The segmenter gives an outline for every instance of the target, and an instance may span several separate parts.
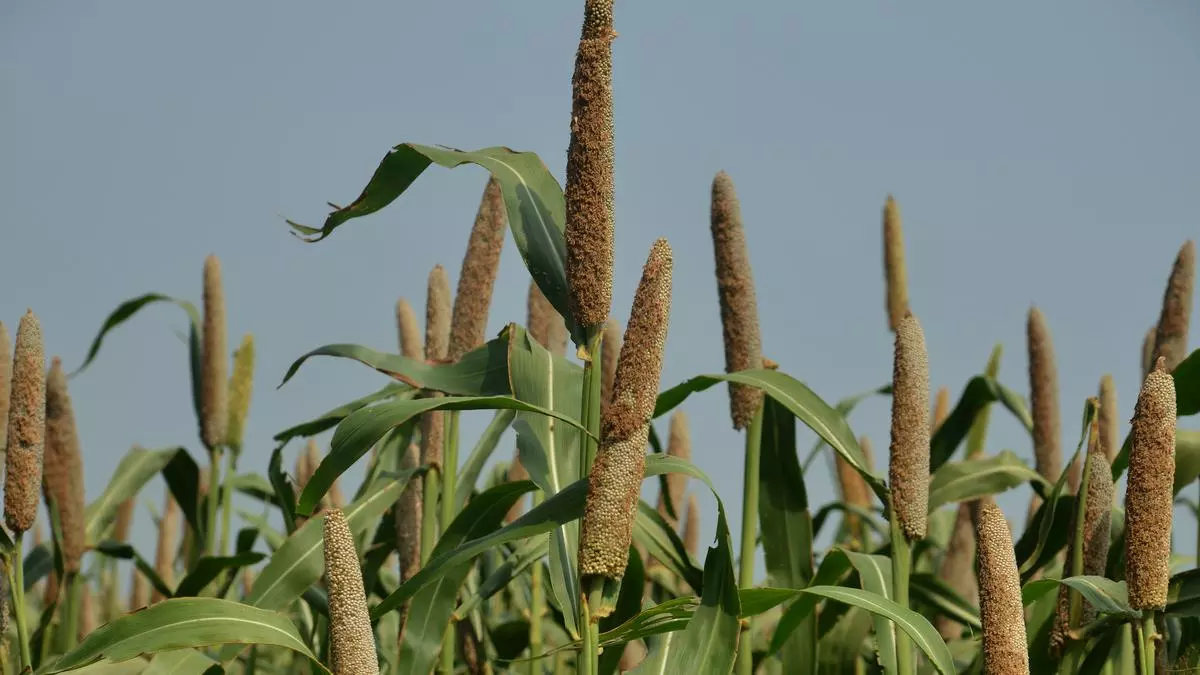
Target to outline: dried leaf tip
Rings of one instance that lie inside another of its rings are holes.
[[[760,329],[755,289],[739,204],[732,180],[725,172],[719,172],[713,180],[711,199],[711,233],[714,247],[715,269],[722,322],[726,367],[727,373],[763,368]],[[762,390],[737,383],[729,383],[732,422],[735,429],[743,429],[747,427],[762,404]]]
[[[329,599],[330,637],[334,675],[379,675],[374,636],[368,612],[358,554],[346,518],[340,509],[331,509],[325,513],[324,528],[324,550],[325,576]]]
[[[612,80],[613,0],[586,0],[583,23],[572,80],[572,111],[564,193],[566,208],[565,238],[567,251],[566,269],[572,314],[577,322],[586,327],[601,326],[609,316],[612,298],[614,194],[614,141]]]
[[[1016,562],[1010,529],[1004,516],[991,497],[972,503],[978,549],[978,573],[981,621],[983,625],[983,656],[985,671],[989,675],[1030,675],[1023,605],[1021,599],[1021,581]]]
[[[1174,262],[1163,297],[1161,312],[1156,331],[1152,362],[1157,362],[1157,358],[1162,357],[1166,359],[1166,368],[1168,372],[1172,371],[1187,355],[1189,325],[1195,279],[1195,243],[1189,239],[1181,247]]]
[[[71,574],[79,572],[86,543],[84,515],[83,473],[80,446],[71,399],[67,387],[67,380],[59,358],[55,356],[47,376],[46,387],[46,431],[44,459],[44,490],[48,508],[57,513],[62,533],[62,556],[65,571]]]
[[[544,295],[535,282],[531,280],[529,287],[527,303],[527,328],[530,336],[554,355],[561,356],[565,354],[568,337],[568,333],[563,319]]]
[[[0,461],[3,461],[5,450],[7,446],[7,421],[9,416],[12,369],[12,363],[10,339],[7,329],[4,324],[0,321]]]
[[[15,341],[8,423],[4,499],[6,524],[18,537],[34,525],[42,480],[45,438],[46,399],[45,360],[42,332],[39,319],[28,309],[19,322]]]
[[[672,252],[665,239],[658,239],[652,247],[636,292],[616,369],[613,399],[602,420],[600,450],[588,478],[588,492],[582,526],[579,563],[581,577],[600,576],[620,580],[625,570],[645,462],[645,448],[658,391],[670,313],[672,278]]]
[[[896,327],[893,384],[889,478],[893,508],[905,535],[910,540],[924,539],[927,530],[928,488],[930,472],[929,371],[925,340],[922,327],[916,317],[910,313],[902,319]]]
[[[485,342],[488,317],[507,224],[503,195],[498,181],[494,177],[489,179],[484,191],[463,261],[454,302],[450,333],[449,360],[456,360]]]
[[[247,420],[253,392],[253,382],[255,358],[255,347],[253,334],[246,334],[235,351],[233,372],[230,378],[228,400],[229,404],[228,423],[225,442],[236,453],[240,453],[244,438],[245,425]]]
[[[902,224],[899,206],[890,194],[886,198],[883,214],[884,265],[886,289],[886,306],[888,313],[889,330],[895,331],[900,322],[909,312],[909,306]]]
[[[423,358],[423,346],[420,328],[414,310],[405,298],[399,298],[396,303],[395,310],[400,351],[405,358],[419,360]]]
[[[1132,421],[1132,438],[1126,496],[1126,575],[1130,605],[1135,609],[1160,609],[1165,606],[1170,572],[1171,534],[1173,510],[1173,487],[1175,470],[1176,396],[1174,380],[1167,370],[1165,356],[1156,360],[1155,368],[1147,377],[1140,392]]]
[[[1031,415],[1033,420],[1033,438],[1036,469],[1043,478],[1052,483],[1056,482],[1061,474],[1063,460],[1061,442],[1059,396],[1056,361],[1052,340],[1044,315],[1037,307],[1030,307],[1027,320],[1027,341],[1029,368]],[[1068,481],[1071,492],[1076,492],[1078,487],[1078,468],[1076,464]]]
[[[205,260],[203,271],[203,319],[201,361],[201,439],[208,448],[215,448],[223,444],[228,419],[226,347],[226,311],[220,261],[215,255],[209,255]]]

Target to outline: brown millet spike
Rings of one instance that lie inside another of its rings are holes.
[[[562,357],[565,353],[568,336],[564,321],[534,281],[530,281],[527,303],[527,329],[530,336],[554,355]]]
[[[902,223],[899,206],[890,194],[886,198],[883,215],[884,265],[886,289],[886,308],[888,312],[888,320],[889,330],[895,331],[900,322],[909,312],[909,307]]]
[[[19,321],[15,342],[9,414],[8,421],[4,500],[5,521],[8,527],[17,537],[32,527],[35,520],[42,481],[46,415],[45,362],[41,324],[30,309]]]
[[[326,511],[324,525],[324,546],[325,580],[328,591],[331,651],[334,675],[379,675],[375,640],[369,617],[358,553],[355,548],[354,540],[342,510],[334,508]]]
[[[92,589],[85,585],[82,590],[78,621],[78,640],[82,641],[85,637],[95,630],[97,626],[97,620],[94,593]]]
[[[566,270],[572,315],[578,323],[586,327],[600,326],[608,319],[611,308],[613,284],[614,156],[612,70],[613,0],[585,0],[584,17],[572,81],[572,111],[564,193],[566,208],[565,238],[567,255]]]
[[[972,605],[978,605],[978,587],[974,566],[976,544],[969,503],[965,502],[959,504],[947,548],[938,572],[938,577]],[[945,616],[939,616],[934,624],[942,638],[947,641],[958,638],[962,635],[963,625]]]
[[[226,322],[225,299],[222,286],[221,264],[215,255],[209,255],[205,260],[203,272],[203,325],[201,359],[201,434],[203,443],[210,448],[223,444],[228,418],[227,383]]]
[[[400,298],[397,302],[395,307],[400,353],[407,358],[418,360],[423,359],[423,345],[420,328],[418,324],[414,310],[405,298]]]
[[[1156,336],[1157,334],[1157,324],[1148,329],[1143,341],[1141,359],[1142,376],[1143,380],[1147,377],[1153,366]]]
[[[136,505],[135,497],[129,497],[119,505],[115,521],[114,532],[114,540],[120,543],[128,542],[131,527]]]
[[[448,353],[452,308],[448,281],[444,269],[439,265],[435,265],[429,276],[426,309],[425,359],[431,363],[445,362]],[[440,412],[426,412],[421,417],[421,460],[423,464],[440,469],[443,451],[444,415]],[[438,397],[441,393],[433,392],[427,395]],[[413,487],[423,487],[423,481]]]
[[[133,611],[147,606],[151,588],[149,580],[135,566],[131,571],[131,587],[128,611]]]
[[[253,394],[253,382],[255,358],[255,346],[253,334],[246,333],[234,354],[234,365],[228,388],[228,418],[225,442],[232,448],[238,451],[242,447],[244,432]]]
[[[515,451],[513,459],[508,468],[506,477],[509,482],[515,482],[529,479],[529,473],[521,462],[519,452]],[[523,498],[513,503],[506,515],[504,520],[505,524],[511,523],[518,518],[524,513],[525,499]]]
[[[420,566],[420,545],[423,503],[421,490],[416,489],[418,479],[410,479],[410,483],[398,499],[395,507],[396,549],[398,554],[400,581],[403,582],[416,573]],[[402,459],[401,467],[404,471],[420,466],[419,447],[410,443]]]
[[[665,239],[658,239],[652,247],[635,295],[616,370],[613,400],[602,420],[600,450],[588,478],[588,492],[581,531],[579,565],[581,577],[600,576],[620,580],[625,570],[645,462],[645,450],[659,386],[670,311],[672,282],[672,252]]]
[[[1016,563],[1011,533],[1006,519],[991,497],[972,502],[972,507],[978,545],[978,572],[981,620],[983,627],[982,649],[985,673],[989,675],[1029,675],[1029,668],[1024,611],[1021,599],[1021,582]]]
[[[55,603],[58,599],[60,589],[60,585],[58,575],[55,570],[51,570],[46,577],[46,584],[43,590],[43,594],[42,603],[44,607]]]
[[[835,468],[840,490],[842,501],[855,506],[870,507],[869,489],[861,475],[838,453],[834,453]],[[858,515],[853,513],[847,513],[845,517],[848,525],[853,532],[858,530],[860,519]],[[860,446],[867,440],[864,436],[860,441]]]
[[[1098,421],[1100,432],[1100,442],[1109,463],[1113,462],[1120,450],[1120,444],[1118,436],[1118,415],[1117,396],[1113,379],[1111,375],[1105,374],[1101,379],[1099,387],[1099,400]]]
[[[67,573],[73,575],[80,571],[82,558],[86,545],[84,514],[85,507],[82,460],[72,403],[68,390],[66,377],[59,357],[54,357],[47,377],[46,390],[46,421],[43,485],[48,508],[52,508],[57,512],[62,532],[62,553],[64,568]]]
[[[1125,575],[1128,587],[1130,606],[1137,610],[1163,608],[1166,603],[1170,570],[1171,536],[1175,463],[1176,395],[1174,381],[1166,369],[1165,357],[1158,357],[1155,368],[1146,379],[1138,398],[1132,422],[1132,438],[1126,496],[1126,566]]]
[[[723,170],[717,174],[712,183],[710,216],[723,335],[723,340],[727,373],[763,367],[760,330],[755,289],[740,208],[732,180]],[[733,427],[739,430],[747,427],[762,404],[762,390],[741,384],[728,383]]]
[[[918,319],[910,313],[897,324],[894,357],[889,481],[892,493],[892,505],[905,536],[911,541],[923,539],[927,532],[928,487],[930,476],[929,370],[924,334]]]
[[[686,551],[694,558],[699,558],[699,512],[698,501],[695,494],[689,494],[686,514],[684,519],[683,534],[682,536]]]
[[[1083,559],[1083,575],[1104,576],[1110,545],[1111,513],[1114,495],[1114,487],[1099,420],[1093,420],[1087,452],[1091,460],[1089,474],[1084,524]],[[1069,631],[1070,595],[1068,587],[1060,585],[1055,620],[1051,634],[1051,648],[1056,654],[1060,654],[1067,641],[1067,635]],[[1082,612],[1076,626],[1086,625],[1096,618],[1095,609],[1084,599],[1081,604]],[[1076,520],[1073,513],[1068,533],[1067,554],[1067,564],[1071,564],[1075,543]],[[1063,576],[1070,576],[1068,569]]]
[[[611,402],[617,362],[622,344],[621,328],[617,320],[609,318],[605,324],[601,360],[601,401],[602,417]]]
[[[1031,413],[1033,422],[1033,438],[1036,469],[1042,477],[1051,483],[1057,482],[1061,474],[1063,460],[1061,442],[1059,397],[1056,361],[1052,340],[1044,315],[1037,307],[1031,307],[1027,319],[1027,341],[1029,368]],[[1077,492],[1079,476],[1077,464],[1072,467],[1072,475],[1068,477],[1068,486],[1072,493]]]
[[[1195,276],[1195,243],[1189,239],[1181,247],[1174,262],[1163,297],[1161,313],[1157,325],[1152,362],[1157,362],[1158,357],[1166,358],[1166,371],[1171,372],[1187,355],[1189,326]]]
[[[3,459],[7,443],[7,422],[9,414],[12,368],[11,347],[8,332],[4,324],[0,321],[0,460]]]
[[[932,418],[931,435],[942,425],[949,414],[950,410],[949,391],[947,387],[943,386],[937,390]]]
[[[689,461],[691,457],[691,443],[687,415],[683,410],[677,409],[672,415],[670,422],[667,455]],[[667,473],[666,480],[668,491],[667,495],[677,521],[682,517],[683,501],[687,489],[688,475],[681,473]]]
[[[177,554],[178,528],[180,511],[179,506],[168,489],[166,495],[163,515],[159,525],[159,533],[156,552],[155,571],[166,585],[170,588],[174,588],[174,564]],[[151,594],[151,604],[156,603],[166,597],[155,587]]]
[[[462,264],[454,302],[450,333],[448,359],[455,361],[485,342],[488,317],[507,225],[504,202],[499,183],[495,178],[490,178],[485,188]]]

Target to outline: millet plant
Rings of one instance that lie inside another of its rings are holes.
[[[1138,355],[1144,384],[1122,413],[1111,375],[1099,370],[1096,396],[1083,400],[1079,437],[1064,436],[1049,320],[1036,306],[1027,315],[1029,399],[999,383],[1000,345],[955,399],[947,387],[931,395],[926,331],[908,291],[900,205],[888,194],[881,209],[886,326],[894,339],[890,382],[831,404],[765,355],[745,224],[731,175],[715,171],[708,205],[716,287],[710,305],[723,324],[724,368],[665,388],[661,380],[674,299],[672,247],[661,237],[648,250],[628,317],[612,317],[614,236],[613,2],[585,0],[573,77],[565,185],[560,186],[536,154],[496,146],[470,152],[405,142],[390,149],[356,201],[333,210],[319,229],[288,221],[294,233],[311,244],[399,199],[428,167],[473,164],[489,172],[454,290],[442,261],[426,260],[425,312],[401,297],[393,308],[398,354],[352,344],[323,345],[299,357],[282,377],[283,387],[315,356],[343,359],[378,371],[381,388],[274,434],[272,448],[243,447],[255,378],[255,342],[250,334],[230,353],[220,260],[204,260],[200,305],[152,292],[125,302],[107,318],[74,375],[82,376],[110,332],[146,306],[169,303],[185,313],[197,438],[158,451],[132,447],[102,494],[85,498],[81,476],[87,440],[78,435],[63,361],[44,355],[40,324],[32,311],[19,320],[14,340],[0,323],[0,449],[5,455],[4,530],[0,531],[0,663],[5,673],[447,675],[492,673],[609,675],[618,672],[696,675],[1137,673],[1194,672],[1200,667],[1200,571],[1171,549],[1172,516],[1181,489],[1200,478],[1200,433],[1177,429],[1177,419],[1200,413],[1200,354],[1186,351],[1196,259],[1190,240],[1178,252],[1160,307]],[[740,541],[733,542],[724,503],[695,457],[703,457],[703,440],[689,435],[685,400],[724,382],[732,427],[745,435]],[[487,334],[500,254],[509,232],[529,272],[525,321]],[[877,460],[846,419],[857,403],[870,396],[891,397],[888,455]],[[142,489],[158,474],[167,484],[160,507],[150,509],[159,538],[152,560],[128,541]],[[1010,413],[1028,433],[1032,467],[1011,451],[986,448],[992,408]],[[1027,483],[1034,491],[1015,531],[994,497]],[[824,461],[839,486],[833,503],[811,504],[805,485]],[[697,491],[710,490],[717,506],[714,539],[701,542]],[[492,419],[477,438],[465,438],[459,416],[488,412]],[[238,471],[247,451],[269,457],[266,476]],[[343,492],[340,478],[356,463],[366,468],[362,483]],[[796,421],[817,434],[817,444],[801,456]],[[233,519],[235,494],[262,507]],[[133,576],[122,590],[116,562],[129,561]],[[516,444],[490,461],[510,428]],[[833,544],[819,552],[813,543],[828,527]],[[50,518],[44,534],[36,513],[43,498]],[[1133,430],[1119,439],[1117,421],[1128,413]],[[658,493],[653,505],[641,498],[647,478]],[[767,576],[756,579],[754,562],[761,553]]]

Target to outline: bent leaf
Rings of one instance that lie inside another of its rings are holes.
[[[287,648],[308,658],[313,667],[323,673],[330,673],[311,653],[293,623],[281,614],[222,599],[212,598],[179,598],[169,599],[111,621],[88,635],[76,649],[61,657],[43,673],[48,675],[77,669],[104,658],[115,663],[143,655],[164,651],[232,643],[269,645]]]
[[[999,402],[1011,412],[1028,432],[1032,433],[1032,419],[1024,402],[1021,397],[1005,387],[993,378],[981,375],[973,377],[966,386],[957,404],[943,423],[934,433],[931,439],[930,456],[930,471],[935,472],[951,457],[956,449],[967,437],[977,417],[986,410],[991,403]]]
[[[1026,482],[1040,484],[1045,492],[1054,487],[1010,450],[1005,450],[997,455],[975,459],[970,459],[946,463],[933,474],[929,488],[929,513],[933,512],[945,504],[956,503],[1003,492]]]

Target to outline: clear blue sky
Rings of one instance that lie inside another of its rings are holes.
[[[892,345],[885,323],[879,210],[890,191],[903,207],[912,301],[927,334],[933,382],[958,393],[997,341],[1006,346],[1001,381],[1025,394],[1024,320],[1032,302],[1047,314],[1059,358],[1065,444],[1073,447],[1080,408],[1105,371],[1116,377],[1122,419],[1129,419],[1138,388],[1140,340],[1157,315],[1166,274],[1180,244],[1197,233],[1196,189],[1200,182],[1200,6],[1187,2],[1021,2],[1001,6],[970,3],[619,2],[616,10],[617,260],[614,314],[624,323],[644,256],[654,238],[666,235],[675,249],[675,294],[663,386],[724,367],[707,215],[710,180],[723,168],[738,184],[757,281],[766,353],[831,402],[889,380]],[[282,391],[273,388],[293,358],[318,345],[343,341],[394,350],[393,302],[402,294],[420,304],[427,272],[437,262],[456,273],[485,175],[481,169],[431,170],[392,208],[350,224],[322,244],[306,245],[289,235],[281,217],[319,225],[329,202],[353,200],[388,147],[404,140],[472,148],[501,144],[538,152],[561,181],[568,135],[571,72],[582,2],[455,3],[6,3],[0,17],[0,199],[4,210],[0,254],[0,318],[12,329],[27,306],[42,317],[49,352],[77,367],[102,319],[122,300],[152,290],[199,300],[202,258],[214,252],[223,260],[233,348],[242,332],[254,332],[259,344],[258,378],[247,439],[247,468],[264,470],[274,432],[379,387],[381,377],[348,361],[316,360]],[[182,315],[166,306],[147,311],[112,336],[94,367],[71,383],[85,452],[88,495],[97,496],[130,445],[199,447],[188,391]],[[688,400],[697,461],[726,498],[737,539],[742,442],[729,425],[724,387]],[[504,253],[489,331],[523,319],[527,277],[511,240]],[[889,402],[879,397],[854,412],[850,423],[874,442],[880,468],[886,455]],[[1029,440],[1005,411],[996,411],[988,448],[1030,455]],[[828,470],[820,464],[807,483],[817,505],[833,497]],[[1022,487],[1000,499],[1012,519],[1022,524],[1030,490]],[[1191,553],[1196,532],[1190,518],[1179,520],[1176,549]],[[152,556],[149,516],[141,509],[135,544]],[[712,532],[715,502],[702,493],[706,536]],[[141,498],[160,506],[163,487],[156,480]],[[472,417],[465,434],[483,428],[485,413]],[[509,458],[511,435],[497,455]]]

